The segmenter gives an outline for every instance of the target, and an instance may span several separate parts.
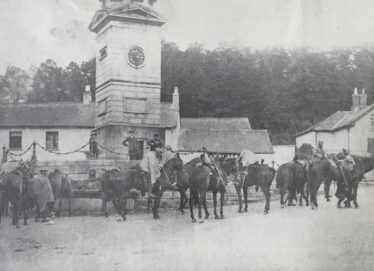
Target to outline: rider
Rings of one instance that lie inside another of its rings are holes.
[[[315,157],[321,159],[325,159],[326,157],[326,156],[323,144],[325,143],[322,141],[318,141],[317,149],[315,149],[314,153],[313,153]]]
[[[152,151],[156,152],[158,158],[161,159],[162,149],[163,145],[159,138],[158,134],[154,134],[152,139],[149,141],[150,151]]]

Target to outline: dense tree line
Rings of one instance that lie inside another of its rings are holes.
[[[291,50],[274,48],[261,50],[246,48],[221,47],[213,50],[208,50],[196,43],[182,52],[175,43],[164,43],[162,45],[162,100],[170,101],[174,86],[178,86],[181,97],[181,116],[186,117],[200,117],[204,116],[225,117],[248,117],[253,128],[270,130],[273,144],[282,144],[293,143],[293,135],[338,110],[349,110],[351,105],[351,96],[354,87],[367,89],[369,103],[374,102],[374,49],[370,48],[341,49],[328,52],[320,52],[304,49],[295,49]],[[46,61],[29,73],[17,67],[8,67],[4,75],[0,75],[0,102],[17,102],[25,98],[30,102],[81,101],[85,85],[90,85],[93,95],[95,83],[95,59],[79,64],[72,62],[66,67],[60,67],[52,60]]]
[[[248,117],[253,128],[270,130],[273,144],[285,144],[294,142],[293,135],[338,110],[350,110],[353,87],[365,88],[368,95],[368,103],[372,103],[374,99],[374,50],[370,48],[347,49],[335,50],[331,52],[320,52],[304,49],[296,49],[292,50],[282,49],[253,50],[246,48],[241,49],[229,47],[223,47],[212,50],[206,50],[201,45],[195,44],[182,52],[175,43],[164,43],[162,54],[162,99],[168,100],[174,86],[178,86],[181,94],[181,115],[187,117],[211,116],[224,117]]]

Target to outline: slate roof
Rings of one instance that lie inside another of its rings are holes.
[[[181,118],[181,129],[192,129],[215,130],[236,130],[234,131],[243,130],[250,130],[251,128],[248,118]]]
[[[215,130],[193,129],[181,129],[178,142],[178,151],[195,152],[205,146],[210,152],[229,153],[241,153],[241,150],[248,149],[255,153],[268,154],[274,153],[267,130],[249,130],[245,131],[225,130]]]
[[[352,111],[338,111],[334,113],[325,119],[295,135],[300,136],[307,133],[317,131],[329,132],[333,132],[350,127],[353,127],[357,121],[363,117],[368,113],[374,109],[374,104],[366,107],[356,112]]]
[[[95,113],[94,103],[87,104],[77,103],[45,103],[41,104],[0,104],[0,128],[9,127],[30,127],[34,128],[41,127],[50,127],[85,128],[94,128],[95,124]]]

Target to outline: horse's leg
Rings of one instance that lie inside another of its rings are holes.
[[[224,219],[223,209],[224,203],[225,189],[223,189],[225,188],[221,189],[220,196],[220,219]]]
[[[284,208],[285,206],[284,196],[286,193],[285,188],[282,186],[281,185],[280,192],[280,202],[281,208]]]
[[[235,187],[238,197],[238,201],[239,207],[238,212],[241,213],[242,211],[242,205],[241,192],[241,188],[240,184],[236,184]]]
[[[158,219],[160,218],[159,213],[159,209],[162,196],[165,190],[161,185],[161,184],[157,182],[157,183],[154,184],[153,191],[152,191],[155,196],[156,194],[156,199],[155,197],[154,202],[153,215],[154,219]]]
[[[219,217],[217,213],[217,191],[213,191],[213,199],[214,209],[214,213],[215,219],[219,219]]]
[[[324,194],[327,201],[328,202],[330,201],[330,197],[331,197],[329,193],[330,193],[331,182],[333,182],[329,179],[325,179],[324,182]]]
[[[205,213],[205,219],[208,219],[210,214],[209,214],[207,206],[206,194],[205,197],[203,199],[203,206]]]
[[[60,217],[61,215],[62,203],[63,199],[61,198],[59,198],[58,201],[57,205],[58,207],[57,214],[56,212],[57,217]]]
[[[198,217],[201,221],[202,217],[202,209],[201,211],[202,203],[203,199],[202,198],[203,196],[201,192],[200,193],[198,203]]]
[[[356,180],[354,185],[353,188],[353,201],[355,208],[359,208],[359,205],[357,201],[357,195],[359,183],[359,180]]]
[[[104,217],[108,217],[107,208],[107,199],[104,197],[102,197],[102,213],[106,216]],[[114,204],[114,201],[113,202]]]
[[[193,210],[194,200],[196,196],[196,192],[192,190],[190,190],[190,195],[189,204],[190,210],[190,214],[192,221],[192,223],[195,223],[196,221],[196,219],[195,219]]]
[[[265,196],[266,202],[264,212],[264,214],[268,214],[270,207],[270,198],[271,196],[270,191],[270,187],[262,187],[263,192]]]
[[[124,197],[123,197],[121,201],[122,201],[121,204],[122,202],[121,210],[121,214],[120,214],[122,218],[122,221],[125,221],[126,220],[127,210],[127,196],[126,196]]]
[[[244,207],[244,212],[247,212],[248,210],[248,188],[247,186],[243,186],[244,202],[245,206]]]
[[[68,212],[70,218],[72,215],[71,204],[72,198],[70,195],[68,198]]]

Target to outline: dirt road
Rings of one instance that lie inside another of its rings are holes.
[[[0,226],[0,270],[51,270],[55,271],[84,270],[190,270],[330,270],[374,270],[374,185],[362,184],[359,191],[360,209],[337,209],[335,197],[329,204],[319,196],[320,210],[313,211],[307,207],[289,207],[281,210],[278,202],[273,201],[269,215],[262,215],[264,202],[252,203],[248,213],[238,214],[236,205],[225,208],[226,219],[218,220],[210,219],[201,224],[192,224],[187,211],[185,217],[172,210],[163,210],[161,220],[153,220],[149,214],[129,214],[127,222],[117,222],[117,217],[66,217],[57,219],[55,225],[36,224],[32,220],[29,226],[21,226],[21,230],[10,226],[10,219],[6,219]]]

